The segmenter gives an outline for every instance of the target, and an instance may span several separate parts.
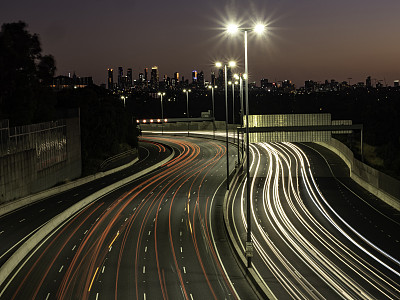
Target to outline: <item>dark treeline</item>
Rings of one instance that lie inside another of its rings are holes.
[[[55,59],[50,55],[43,55],[38,35],[29,33],[26,22],[2,24],[0,34],[0,119],[9,119],[11,126],[23,125],[44,122],[56,119],[61,115],[63,110],[73,108],[80,108],[81,127],[82,158],[84,175],[96,171],[100,163],[107,158],[137,145],[137,131],[132,122],[132,117],[124,108],[121,100],[104,89],[95,86],[91,86],[81,89],[64,90],[57,92],[50,87],[56,70]]]

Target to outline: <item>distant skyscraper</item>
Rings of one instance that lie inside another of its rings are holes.
[[[122,88],[122,83],[123,71],[123,67],[119,67],[118,70],[118,88]]]
[[[179,82],[179,72],[175,72],[174,74],[174,78],[177,85]]]
[[[264,89],[268,87],[268,79],[264,79],[266,78],[262,79],[261,80],[261,88],[265,88]]]
[[[222,68],[218,70],[217,86],[220,88],[223,88],[224,86],[224,68],[223,70]]]
[[[148,68],[145,68],[144,71],[144,79],[145,85],[147,88],[148,84]]]
[[[227,69],[227,79],[228,81],[232,81],[233,75],[232,71],[232,67],[228,66]]]
[[[192,72],[192,83],[195,84],[197,83],[197,72],[198,71],[194,70]]]
[[[394,87],[399,87],[399,80],[395,80],[394,83]]]
[[[216,85],[216,79],[214,71],[212,71],[211,74],[211,85],[214,86]]]
[[[144,73],[139,73],[139,85],[142,85],[140,86],[144,85],[145,80],[144,75]]]
[[[158,68],[157,66],[153,66],[151,72],[151,88],[158,90],[159,86],[159,77]]]
[[[132,70],[132,68],[128,68],[127,71],[127,82],[128,88],[131,88],[133,83]]]
[[[200,87],[204,87],[205,82],[204,77],[204,73],[205,72],[201,71],[198,73],[197,80],[198,84]]]
[[[366,80],[366,87],[368,88],[372,88],[371,76],[368,76]]]
[[[109,68],[108,71],[108,81],[107,79],[108,84],[108,88],[109,90],[113,90],[114,86],[113,79],[113,69]]]

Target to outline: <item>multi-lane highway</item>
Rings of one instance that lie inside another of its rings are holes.
[[[323,147],[285,143],[259,143],[251,146],[251,175],[250,182],[251,192],[252,238],[256,250],[253,259],[254,267],[263,281],[278,299],[339,299],[400,299],[400,257],[399,236],[400,224],[398,215],[391,210],[383,207],[371,195],[351,184],[343,164]],[[236,240],[244,252],[246,237],[246,177],[242,176],[235,187],[228,207],[230,222]],[[324,155],[329,156],[329,164]]]
[[[153,156],[175,154],[173,159],[158,169],[117,189],[111,190],[55,228],[20,264],[0,288],[0,299],[256,299],[260,297],[233,253],[224,227],[222,211],[226,187],[226,144],[213,140],[183,137],[155,136],[146,139],[147,151],[153,151]],[[252,237],[255,247],[253,266],[260,279],[258,284],[266,285],[278,299],[396,299],[400,297],[399,229],[400,223],[398,214],[348,179],[348,171],[338,157],[322,147],[313,144],[261,143],[251,145],[251,195]],[[30,232],[34,231],[52,217],[84,196],[77,197],[74,190],[68,194],[56,196],[1,217],[3,248],[3,259],[7,258]],[[243,173],[231,188],[231,197],[228,202],[228,218],[234,240],[244,253],[246,234],[246,178]],[[237,150],[230,146],[230,172],[234,170]],[[86,195],[93,191],[87,185],[81,192]],[[97,189],[110,183],[97,182]],[[127,177],[126,173],[114,176]]]
[[[112,184],[146,169],[165,159],[171,154],[171,150],[165,147],[161,149],[159,145],[144,141],[140,143],[139,152],[140,160],[133,165],[120,171],[87,183],[61,193],[47,197],[30,205],[19,208],[0,216],[0,266],[25,242],[36,232],[53,217],[65,210],[89,195]]]
[[[226,168],[224,157],[226,149],[223,143],[210,140],[160,137],[154,139],[159,147],[168,144],[175,153],[175,157],[159,169],[102,197],[72,217],[45,239],[35,251],[19,266],[19,270],[1,291],[1,298],[8,299],[228,299],[252,299],[256,298],[230,251],[225,232],[216,215],[221,213],[222,200],[225,192]],[[232,159],[231,170],[235,166]]]

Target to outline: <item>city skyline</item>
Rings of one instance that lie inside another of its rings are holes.
[[[107,69],[121,66],[125,69],[132,68],[135,78],[145,67],[158,66],[160,78],[166,74],[171,77],[176,71],[190,80],[192,70],[203,70],[207,77],[214,68],[215,61],[235,59],[238,63],[238,70],[243,72],[243,36],[231,37],[224,34],[224,26],[230,21],[239,21],[244,26],[251,26],[252,20],[263,21],[269,26],[266,35],[260,39],[249,34],[249,60],[250,80],[259,83],[263,77],[273,81],[289,80],[301,87],[308,80],[321,81],[334,79],[340,81],[362,82],[368,76],[391,85],[400,78],[400,41],[395,38],[396,28],[400,28],[400,21],[396,14],[400,6],[400,2],[396,0],[383,0],[378,5],[370,0],[347,2],[343,0],[325,3],[315,0],[310,0],[299,3],[293,0],[281,1],[277,4],[272,1],[227,1],[219,4],[209,0],[197,5],[178,0],[173,6],[162,1],[156,1],[150,5],[144,2],[121,0],[112,2],[100,1],[73,2],[61,10],[56,3],[45,0],[39,4],[24,0],[17,2],[0,4],[0,17],[3,23],[25,21],[28,25],[28,31],[39,34],[44,53],[54,54],[57,65],[57,76],[75,72],[84,76],[92,76],[96,84],[107,83]]]

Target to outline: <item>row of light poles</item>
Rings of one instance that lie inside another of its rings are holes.
[[[248,45],[247,47],[248,32],[254,32],[261,35],[265,30],[265,25],[259,24],[256,25],[252,28],[241,28],[237,25],[231,24],[227,27],[227,32],[230,34],[235,34],[239,32],[244,32],[244,50],[245,68],[243,76],[238,76],[234,79],[240,79],[240,93],[241,115],[241,124],[243,127],[243,113],[244,109],[243,100],[243,79],[244,81],[244,91],[245,97],[244,97],[246,116],[246,176],[247,180],[246,187],[246,194],[247,232],[246,247],[247,267],[250,268],[251,264],[252,251],[253,247],[251,236],[251,226],[250,181],[249,130],[249,103],[248,99],[249,95],[248,88]],[[229,154],[228,150],[229,145],[228,116],[228,92],[227,69],[227,64],[231,67],[236,65],[233,61],[224,64],[225,82],[225,98],[226,120],[226,143],[227,165],[227,190],[229,190]],[[188,137],[189,135],[189,97],[190,89],[184,89],[183,92],[186,93],[187,105],[188,131]],[[212,101],[213,111],[212,116],[215,117],[214,113],[215,109],[214,102],[214,90],[215,86],[212,85],[208,87],[212,89]],[[163,111],[163,96],[166,94],[160,92],[157,94],[161,96],[161,102],[162,120],[164,120]],[[234,86],[238,82],[231,82],[232,86],[233,102],[233,109],[234,107]],[[219,62],[215,66],[220,68],[223,64]],[[233,124],[234,122],[234,108],[233,110]]]

